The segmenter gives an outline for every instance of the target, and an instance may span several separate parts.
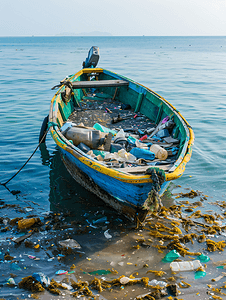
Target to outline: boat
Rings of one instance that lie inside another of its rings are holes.
[[[55,88],[59,88],[53,97],[51,102],[49,114],[45,121],[46,125],[61,154],[61,158],[66,168],[71,175],[79,184],[99,197],[108,205],[132,221],[138,220],[143,221],[149,209],[154,202],[153,195],[161,197],[171,181],[177,179],[184,173],[186,165],[191,158],[194,135],[192,128],[178,110],[165,99],[150,89],[126,77],[97,66],[99,58],[99,47],[93,46],[90,50],[87,58],[83,63],[83,68],[76,73],[65,78]],[[78,141],[75,139],[83,135],[82,139]],[[161,152],[151,151],[153,147]],[[166,157],[162,157],[163,153],[167,153]]]

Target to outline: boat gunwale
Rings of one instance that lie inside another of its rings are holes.
[[[149,175],[140,175],[126,174],[113,169],[107,167],[92,158],[85,155],[82,151],[67,140],[62,134],[56,124],[57,122],[58,101],[57,100],[64,88],[64,85],[62,85],[51,100],[50,111],[49,115],[50,127],[50,131],[53,139],[58,146],[69,152],[81,161],[81,162],[98,171],[121,181],[132,183],[148,183],[152,182],[152,181]],[[186,120],[176,108],[169,102],[155,92],[139,83],[113,72],[100,68],[86,68],[88,69],[83,69],[72,75],[67,79],[71,80],[76,80],[80,76],[85,73],[102,73],[105,71],[109,72],[127,80],[131,83],[141,87],[147,90],[155,95],[168,106],[170,106],[170,108],[179,118],[182,123],[187,135],[183,148],[182,152],[179,157],[170,170],[168,172],[170,173],[165,172],[166,177],[166,181],[174,180],[180,177],[184,172],[186,164],[190,160],[192,152],[192,148],[194,141],[194,134],[192,128]],[[157,167],[161,169],[161,165]],[[151,167],[155,169],[155,166]]]

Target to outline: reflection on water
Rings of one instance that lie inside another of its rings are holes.
[[[95,223],[95,221],[104,217],[106,221],[116,225],[116,224],[121,222],[125,222],[124,218],[111,208],[104,203],[101,199],[92,193],[88,191],[76,182],[71,176],[66,169],[61,159],[59,150],[55,150],[51,156],[46,147],[47,146],[42,145],[41,152],[42,163],[46,165],[49,164],[50,166],[50,170],[49,174],[50,178],[50,191],[49,196],[50,206],[50,210],[54,212],[58,212],[67,213],[68,217],[71,221],[76,221],[76,223],[85,224]]]

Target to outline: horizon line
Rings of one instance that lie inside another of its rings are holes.
[[[226,35],[13,35],[1,36],[0,34],[0,38],[7,37],[226,37]]]

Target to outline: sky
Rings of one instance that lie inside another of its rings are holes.
[[[65,0],[0,0],[0,36],[53,36],[65,33],[79,34],[84,32],[88,33],[94,31],[107,32],[114,36],[139,36],[143,35],[150,36],[211,36],[215,35],[226,36],[226,0]]]

